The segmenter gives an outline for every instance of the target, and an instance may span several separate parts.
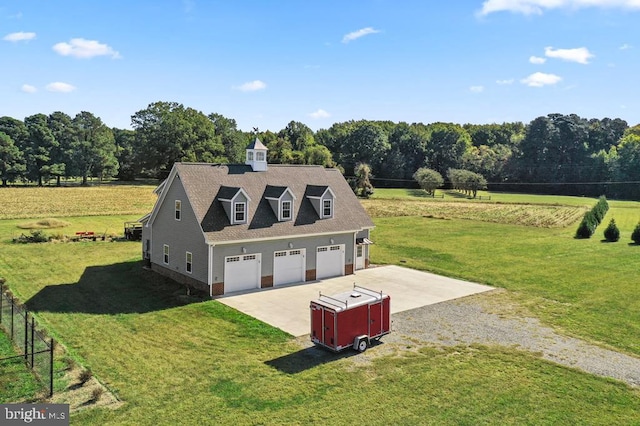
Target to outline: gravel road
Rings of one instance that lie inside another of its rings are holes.
[[[560,335],[550,328],[544,326],[535,318],[521,318],[514,315],[500,315],[488,312],[483,302],[492,297],[492,292],[427,306],[392,315],[392,333],[382,338],[384,343],[395,343],[418,340],[428,343],[453,346],[463,344],[479,344],[508,346],[540,354],[544,359],[597,375],[617,379],[635,387],[640,386],[640,358],[634,357],[605,349],[578,339]]]

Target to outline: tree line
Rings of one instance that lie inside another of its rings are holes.
[[[335,123],[330,128],[313,131],[303,123],[291,120],[282,131],[239,131],[235,120],[216,113],[207,114],[174,102],[154,102],[131,116],[132,130],[110,128],[90,112],[82,112],[73,117],[61,112],[34,115],[21,120],[10,117],[0,117],[0,174],[3,185],[16,182],[31,182],[42,185],[53,180],[59,185],[62,178],[80,178],[84,184],[89,177],[129,180],[143,177],[164,178],[176,161],[227,163],[243,163],[246,145],[257,135],[268,148],[268,162],[284,164],[313,164],[340,168],[346,176],[353,176],[359,164],[368,164],[369,177],[375,186],[415,186],[414,174],[421,168],[431,169],[448,178],[444,185],[452,185],[449,170],[468,171],[482,176],[491,190],[591,195],[606,194],[611,197],[640,199],[640,125],[629,127],[627,122],[619,118],[587,119],[574,114],[551,114],[539,117],[527,124],[517,122],[497,124],[413,123],[363,120]]]

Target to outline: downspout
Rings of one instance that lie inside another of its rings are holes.
[[[214,297],[213,296],[213,251],[214,245],[209,244],[208,253],[208,279],[210,298]]]
[[[353,272],[355,275],[357,268],[357,249],[356,245],[357,237],[357,232],[353,232],[353,253],[352,258]]]

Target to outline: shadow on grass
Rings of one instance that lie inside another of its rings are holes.
[[[273,359],[265,362],[265,364],[282,372],[288,374],[296,374],[312,368],[328,363],[355,356],[361,356],[362,354],[350,348],[337,353],[331,351],[317,346],[312,346],[296,352]],[[382,343],[378,341],[372,340],[370,345],[374,347]]]
[[[29,310],[37,312],[108,314],[141,313],[162,310],[204,300],[200,295],[186,297],[186,288],[151,271],[142,269],[142,261],[135,261],[102,266],[94,266],[86,268],[78,283],[52,285],[46,286],[25,303]]]

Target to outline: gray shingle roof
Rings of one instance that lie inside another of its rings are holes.
[[[348,232],[374,227],[373,223],[346,181],[338,170],[315,166],[269,165],[267,171],[253,172],[249,165],[219,165],[200,163],[175,163],[176,171],[180,178],[192,207],[205,235],[206,241],[210,243],[316,234]],[[242,188],[250,198],[247,224],[231,225],[220,201],[216,198],[223,188]],[[279,222],[264,195],[277,193],[278,188],[289,188],[296,198],[294,204],[293,221]],[[315,195],[320,189],[315,187],[330,188],[335,195],[333,218],[320,220],[308,197],[310,188]]]

